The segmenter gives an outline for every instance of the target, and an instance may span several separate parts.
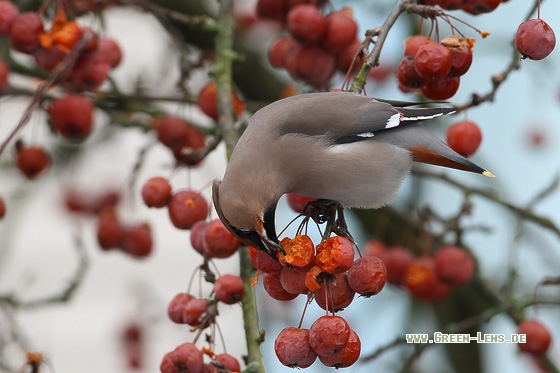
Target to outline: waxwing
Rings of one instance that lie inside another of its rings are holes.
[[[455,112],[453,108],[410,108],[414,103],[382,100],[347,92],[328,92],[303,94],[280,100],[261,109],[254,114],[234,150],[222,181],[215,181],[213,187],[213,200],[217,213],[226,227],[244,243],[267,251],[274,256],[279,247],[275,226],[275,211],[279,198],[286,193],[295,193],[310,197],[338,202],[342,206],[352,208],[379,208],[391,202],[406,175],[411,169],[413,161],[438,165],[478,173],[492,178],[492,174],[455,152],[418,122]]]

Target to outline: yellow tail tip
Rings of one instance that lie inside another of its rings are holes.
[[[482,175],[483,175],[490,178],[494,178],[497,177],[490,172],[486,170],[484,171],[483,171]]]

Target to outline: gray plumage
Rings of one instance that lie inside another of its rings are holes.
[[[214,203],[221,219],[232,232],[239,236],[250,234],[252,238],[239,237],[256,245],[255,238],[276,240],[275,232],[271,232],[270,224],[265,230],[265,214],[273,215],[278,200],[284,193],[296,193],[311,197],[336,201],[346,207],[378,208],[391,202],[404,178],[411,169],[413,160],[443,165],[491,175],[486,171],[455,152],[417,122],[453,112],[451,108],[406,108],[411,103],[383,101],[357,94],[344,92],[299,94],[273,103],[254,113],[233,152],[222,182],[214,184]]]

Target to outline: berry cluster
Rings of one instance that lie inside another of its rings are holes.
[[[494,10],[503,2],[506,2],[510,0],[419,0],[419,3],[427,5],[438,5],[442,8],[448,10],[454,10],[461,9],[466,12],[475,15],[492,12]]]
[[[412,296],[418,299],[426,301],[440,301],[448,297],[453,287],[461,286],[470,281],[475,271],[475,262],[473,257],[465,250],[457,246],[443,246],[432,256],[414,257],[410,251],[401,246],[387,247],[381,242],[377,240],[370,240],[367,245],[365,251],[366,256],[373,255],[378,256],[384,262],[387,272],[387,282],[405,287]]]
[[[86,37],[87,41],[73,64],[62,68],[70,69],[60,84],[74,91],[90,91],[96,89],[106,80],[111,69],[118,66],[122,58],[120,47],[114,40],[99,38],[91,28],[79,26],[75,21],[68,21],[64,12],[60,10],[51,22],[50,29],[46,30],[43,20],[39,13],[30,11],[21,13],[13,3],[6,1],[0,1],[0,37],[8,37],[11,48],[15,51],[32,56],[37,66],[49,73],[62,64],[81,39]],[[94,103],[86,94],[74,93],[52,100],[47,109],[51,130],[66,139],[77,141],[83,140],[92,132],[93,123]],[[50,164],[49,157],[40,145],[25,145],[21,140],[16,146],[16,165],[28,179],[34,178]],[[9,69],[4,61],[0,61],[0,95],[8,90]]]
[[[290,367],[307,368],[318,358],[325,366],[340,368],[350,366],[356,362],[360,354],[360,340],[355,332],[351,330],[345,319],[333,314],[351,305],[356,293],[366,298],[378,294],[383,288],[386,282],[387,274],[385,266],[380,258],[373,256],[364,256],[355,260],[355,247],[349,239],[338,235],[325,238],[315,246],[310,237],[304,234],[298,234],[293,238],[285,237],[280,243],[284,252],[277,252],[277,261],[265,252],[252,247],[249,252],[251,261],[257,272],[255,283],[261,273],[265,291],[274,299],[281,301],[291,301],[301,294],[314,300],[318,306],[325,310],[327,315],[319,318],[307,329],[300,327],[286,327],[275,339],[275,350],[280,363]],[[291,207],[298,211],[310,199],[289,193],[288,198]]]
[[[428,98],[434,100],[445,100],[453,96],[458,90],[460,82],[460,77],[468,71],[472,63],[472,49],[474,45],[474,39],[460,37],[456,35],[445,38],[439,43],[433,42],[423,35],[415,35],[405,41],[404,57],[399,64],[397,71],[399,87],[403,92],[419,91]]]
[[[279,21],[283,23],[289,35],[277,38],[270,46],[268,55],[271,65],[276,68],[285,68],[293,78],[315,87],[323,87],[327,85],[337,69],[342,72],[346,73],[360,49],[361,44],[356,37],[358,29],[351,10],[346,8],[323,15],[322,8],[325,2],[316,0],[260,0],[257,4],[257,13],[261,18]],[[354,66],[359,66],[358,61]]]

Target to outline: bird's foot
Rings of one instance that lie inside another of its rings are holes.
[[[307,218],[311,218],[317,225],[327,223],[323,235],[323,239],[328,239],[332,233],[346,238],[357,248],[355,241],[349,231],[344,214],[344,207],[339,203],[335,201],[324,199],[319,199],[319,200],[308,202],[302,210],[302,214]]]

